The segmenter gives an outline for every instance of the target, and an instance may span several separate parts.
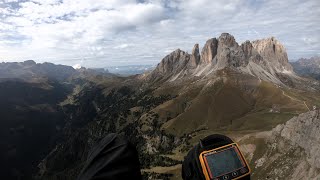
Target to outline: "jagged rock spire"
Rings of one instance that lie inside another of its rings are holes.
[[[216,68],[218,69],[222,69],[226,67],[237,67],[246,66],[248,63],[248,59],[245,59],[244,54],[241,48],[235,40],[233,36],[228,33],[222,33],[218,40],[218,46],[216,60],[217,58],[217,63]]]
[[[165,74],[180,70],[186,65],[190,58],[190,55],[187,53],[179,49],[177,49],[168,55],[164,58],[162,60],[158,65],[156,69],[155,69],[158,73]]]
[[[218,41],[216,38],[212,38],[212,39],[207,40],[201,52],[201,62],[202,64],[206,64],[211,63],[214,58],[215,57],[217,53]]]
[[[244,53],[245,58],[248,58],[252,56],[252,53],[253,47],[250,41],[246,40],[248,41],[245,41],[245,42],[241,44],[241,47]]]
[[[188,63],[190,68],[191,66],[192,68],[197,67],[200,61],[199,45],[200,44],[195,44],[193,48],[189,63]]]
[[[234,36],[230,35],[232,34],[226,33],[222,33],[219,38],[219,45],[223,45],[225,46],[232,47],[238,45],[236,41],[235,40]]]
[[[210,73],[213,73],[217,70],[227,68],[237,69],[254,76],[259,76],[259,79],[270,80],[278,83],[277,73],[292,73],[292,66],[288,63],[288,59],[286,51],[283,45],[273,37],[261,40],[253,41],[254,42],[247,41],[239,45],[231,34],[227,33],[222,33],[218,39],[214,38],[207,40],[200,54],[199,51],[199,44],[195,44],[191,55],[179,49],[166,56],[158,65],[152,74],[152,77],[157,77],[160,75],[173,79],[181,77],[186,77],[194,75],[198,76]]]
[[[285,47],[274,37],[270,37],[272,38],[268,38],[260,40],[253,41],[252,44],[253,46],[262,57],[270,64],[272,64],[272,66],[275,70],[280,71],[292,71],[292,67],[288,62],[288,58]]]

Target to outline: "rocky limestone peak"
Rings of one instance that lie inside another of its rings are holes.
[[[252,56],[252,53],[253,47],[250,41],[249,40],[245,41],[245,42],[241,44],[241,47],[244,53],[246,59],[247,58],[248,58]]]
[[[178,71],[185,67],[185,66],[188,62],[190,58],[190,55],[187,53],[179,49],[177,49],[162,59],[162,61],[160,62],[155,70],[155,71],[160,73],[163,74],[171,73],[177,71]]]
[[[222,33],[219,38],[219,43],[220,47],[222,45],[229,47],[232,47],[238,45],[236,41],[235,40],[234,36],[230,35],[232,34],[226,33]]]
[[[257,64],[264,65],[265,67],[265,62],[263,62],[263,58],[261,56],[254,48],[252,44],[248,39],[246,42],[245,40],[245,42],[241,44],[241,48],[244,54],[245,59],[247,59],[249,63],[249,61],[251,61],[256,63]]]
[[[200,56],[199,51],[199,44],[197,44],[199,43],[195,44],[192,50],[192,55],[195,55]]]
[[[233,36],[228,33],[222,33],[220,37],[219,37],[217,53],[216,60],[216,69],[222,69],[226,67],[235,67],[246,66],[248,63],[248,59],[246,59],[243,52],[241,48],[235,40]]]
[[[212,62],[212,61],[216,55],[217,53],[218,44],[218,40],[216,38],[212,38],[208,40],[207,40],[201,52],[201,64],[206,64],[211,63],[211,62],[215,64],[215,62]]]
[[[293,68],[292,67],[288,62],[288,58],[285,47],[274,37],[270,37],[265,39],[253,41],[252,44],[254,48],[263,58],[266,61],[277,71],[282,72],[290,71],[291,72]]]
[[[244,72],[257,77],[261,80],[270,81],[278,84],[282,84],[281,78],[281,74],[293,75],[292,66],[288,63],[288,59],[286,51],[284,47],[277,39],[273,37],[265,39],[253,41],[254,42],[246,41],[240,45],[239,45],[231,34],[227,33],[222,33],[218,39],[214,38],[207,40],[202,50],[200,56],[199,49],[199,45],[195,44],[192,51],[192,54],[189,54],[179,49],[178,49],[166,56],[151,74],[151,79],[158,77],[165,77],[171,81],[174,81],[175,79],[193,76],[205,76],[209,74],[214,73],[218,70],[226,68],[230,68],[235,70]]]
[[[192,50],[192,52],[189,63],[188,62],[189,67],[193,68],[197,67],[200,61],[199,45],[200,44],[195,44]]]

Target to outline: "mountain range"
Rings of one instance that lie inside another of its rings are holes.
[[[30,61],[19,63],[0,63],[1,137],[1,162],[12,162],[8,164],[2,164],[1,168],[6,179],[75,179],[82,167],[91,148],[108,133],[114,132],[125,135],[138,149],[144,179],[180,179],[181,162],[188,151],[201,138],[214,133],[226,134],[238,142],[245,153],[253,172],[252,178],[258,179],[292,177],[289,179],[299,179],[299,175],[289,174],[287,169],[304,174],[307,179],[316,179],[320,171],[319,162],[315,157],[320,145],[316,132],[320,131],[319,126],[312,126],[319,113],[313,110],[320,106],[320,82],[308,76],[302,76],[296,65],[289,63],[285,47],[274,37],[238,44],[233,36],[224,32],[220,37],[209,39],[201,50],[198,44],[194,45],[191,54],[179,49],[164,57],[154,70],[138,75],[122,77],[106,72],[83,68],[76,70],[71,67],[46,63],[40,64]],[[285,163],[284,167],[276,166],[277,163]],[[305,166],[297,166],[301,161]],[[298,128],[293,132],[292,127]],[[309,140],[305,144],[301,141]]]
[[[247,41],[239,45],[233,36],[227,33],[223,33],[218,39],[214,38],[208,40],[205,44],[200,55],[198,43],[195,45],[191,55],[179,49],[173,52],[164,58],[153,73],[153,76],[173,77],[170,80],[172,81],[176,79],[187,75],[198,76],[208,76],[215,73],[217,71],[225,68],[229,68],[249,74],[259,78],[262,80],[273,82],[278,84],[282,84],[277,74],[278,73],[287,74],[293,76],[292,67],[288,62],[287,54],[283,45],[273,37],[266,39],[254,41],[253,42]]]
[[[294,68],[294,71],[299,74],[303,76],[307,76],[312,77],[316,79],[320,80],[320,75],[319,77],[320,71],[320,57],[315,56],[308,59],[304,58],[302,58],[296,61],[291,63]]]
[[[156,67],[153,65],[123,65],[121,66],[109,66],[105,69],[108,69],[110,73],[116,74],[120,76],[129,76],[138,74],[142,74],[148,71],[150,71],[154,69]]]

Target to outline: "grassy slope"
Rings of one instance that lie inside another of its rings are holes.
[[[185,133],[189,133],[195,130],[199,129],[208,128],[213,129],[231,124],[231,120],[235,118],[240,117],[244,114],[251,110],[253,103],[250,99],[245,97],[246,95],[244,94],[236,88],[228,85],[216,85],[221,87],[212,86],[212,92],[201,94],[192,100],[191,104],[183,113],[167,122],[163,127],[169,132],[176,135],[181,135]]]
[[[277,86],[267,82],[262,82],[251,91],[245,91],[246,87],[241,87],[230,82],[216,83],[212,86],[206,87],[206,91],[203,93],[204,87],[198,88],[193,87],[189,93],[178,93],[179,88],[175,87],[174,89],[178,97],[157,107],[154,111],[160,114],[163,121],[169,120],[163,125],[163,129],[172,134],[180,136],[186,133],[191,135],[190,144],[196,144],[199,139],[214,133],[226,134],[232,137],[240,137],[250,133],[270,130],[277,125],[285,122],[297,114],[307,111],[307,107],[311,108],[313,104],[320,107],[320,95],[302,92]],[[175,174],[171,179],[179,179],[181,171],[177,168],[173,172],[171,168],[163,167],[157,167],[157,172],[160,168],[163,173]],[[181,159],[186,153],[179,150],[183,147],[178,147],[173,153],[170,158],[175,159]],[[273,105],[279,106],[280,113],[269,112]],[[257,145],[261,147],[262,140],[257,139]],[[254,166],[254,161],[251,161],[251,166]],[[185,87],[179,89],[183,91]]]
[[[168,118],[171,119],[162,126],[168,132],[179,136],[196,130],[205,129],[254,130],[264,130],[273,128],[278,124],[286,121],[297,114],[308,110],[302,100],[297,100],[289,97],[286,91],[270,83],[263,82],[251,93],[246,92],[240,88],[229,83],[217,83],[204,93],[200,93],[196,96],[190,97],[182,95],[162,106],[157,108],[157,112],[161,112],[162,116],[169,114],[174,116]],[[273,105],[275,105],[280,108],[280,113],[269,112]],[[188,104],[187,108],[185,104]]]

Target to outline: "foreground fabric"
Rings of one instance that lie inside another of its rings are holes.
[[[77,180],[99,180],[106,179],[110,180],[127,179],[138,180],[142,179],[140,169],[140,165],[136,148],[129,142],[123,137],[119,136],[115,134],[109,134],[96,145],[91,151],[88,156],[87,162],[79,176]]]

